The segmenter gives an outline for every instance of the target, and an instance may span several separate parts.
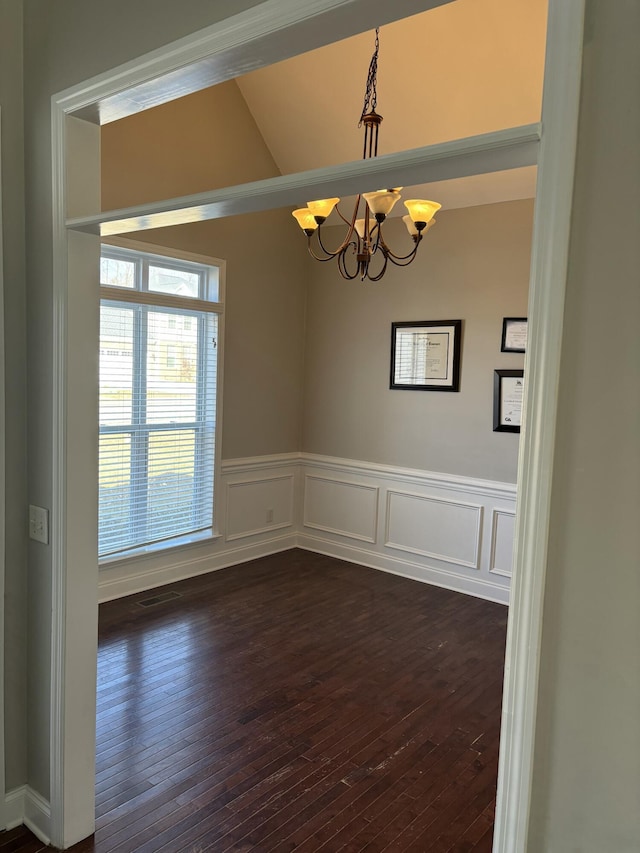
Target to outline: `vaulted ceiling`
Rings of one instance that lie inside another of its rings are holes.
[[[380,154],[388,153],[540,121],[541,109],[547,0],[458,0],[381,28],[378,73],[378,111],[384,118],[380,132]],[[374,43],[374,32],[370,31],[251,73],[237,81],[258,128],[280,171],[284,174],[360,159],[363,133],[357,126],[362,106],[366,77]],[[533,196],[535,191],[535,167],[445,182],[420,188],[425,196],[437,198],[447,207],[458,207]]]

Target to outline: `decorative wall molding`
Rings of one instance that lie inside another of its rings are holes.
[[[225,538],[227,542],[255,536],[292,526],[294,522],[295,477],[293,473],[280,475],[276,474],[226,483],[226,533]]]
[[[510,578],[490,573],[493,511],[500,510],[515,512],[516,485],[497,482],[312,454],[301,454],[300,463],[304,482],[319,480],[338,484],[355,483],[358,487],[376,490],[379,500],[370,508],[367,522],[376,532],[367,538],[354,536],[351,528],[340,530],[336,524],[330,526],[315,523],[312,514],[322,515],[323,507],[307,506],[308,490],[303,496],[305,522],[297,537],[298,546],[407,577],[502,603],[509,603]],[[326,492],[327,500],[334,495]]]
[[[213,571],[295,547],[301,547],[410,578],[501,603],[508,603],[513,520],[515,513],[515,485],[508,484],[310,454],[289,453],[230,460],[222,462],[217,513],[220,536],[168,551],[154,552],[102,567],[99,580],[99,600],[106,601]]]
[[[492,526],[490,556],[490,572],[501,576],[511,578],[512,574],[513,551],[514,543],[515,510],[494,509],[492,513]]]
[[[411,492],[388,489],[385,546],[418,555],[478,570],[479,568],[483,506],[479,505]],[[434,551],[426,544],[429,540],[442,543],[441,551],[462,545],[470,550],[468,558]],[[399,532],[394,522],[397,515],[403,515],[404,528],[413,521],[411,534],[407,536],[405,530],[405,542],[394,541],[394,534]],[[408,508],[412,502],[416,511],[413,519],[407,519]],[[422,548],[409,544],[416,541],[416,534],[426,543]],[[429,507],[434,508],[429,518]],[[400,508],[399,503],[404,503],[404,508]]]
[[[296,469],[301,459],[301,454],[297,452],[292,453],[272,454],[267,455],[242,458],[236,458],[222,461],[221,466],[221,471],[224,476],[231,476],[246,473],[252,473],[262,470],[277,470],[289,465],[294,466]]]
[[[5,797],[4,808],[6,819],[6,829],[10,829],[23,824],[28,827],[35,836],[46,845],[50,845],[51,812],[50,803],[28,785],[24,785],[7,792]]]
[[[378,515],[379,487],[354,481],[304,473],[303,508],[303,527],[317,530],[369,543],[376,543]]]
[[[298,456],[307,469],[319,468],[325,470],[334,470],[353,475],[363,474],[381,479],[407,483],[416,483],[427,487],[445,488],[449,491],[473,492],[475,494],[515,501],[516,493],[516,484],[506,483],[457,475],[426,471],[419,469],[399,467],[384,464],[305,453]]]

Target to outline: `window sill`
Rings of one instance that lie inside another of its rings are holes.
[[[182,550],[190,546],[200,545],[205,542],[220,539],[222,535],[211,529],[178,537],[168,540],[130,549],[124,552],[100,558],[98,562],[99,569],[110,568],[137,558],[163,555],[175,551]]]

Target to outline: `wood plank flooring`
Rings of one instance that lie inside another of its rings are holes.
[[[72,848],[73,853],[239,853],[243,851],[321,853],[490,853],[492,842],[506,618],[507,608],[298,549],[101,606],[98,672],[96,835]],[[35,853],[45,848],[22,828],[0,835],[0,853]],[[141,602],[169,591],[180,596],[142,608]]]

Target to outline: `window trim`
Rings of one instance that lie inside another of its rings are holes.
[[[137,546],[119,552],[98,557],[99,570],[114,567],[142,557],[156,557],[220,538],[221,455],[223,412],[224,341],[224,303],[226,287],[226,262],[218,258],[187,252],[177,248],[161,246],[146,242],[119,238],[101,238],[101,251],[117,256],[119,249],[125,250],[121,255],[122,259],[127,251],[145,255],[145,262],[155,260],[174,260],[218,269],[217,301],[124,287],[99,285],[99,303],[104,300],[135,303],[144,305],[217,314],[218,319],[216,373],[216,402],[214,456],[213,463],[213,493],[214,497],[212,526],[158,541]],[[209,286],[207,281],[204,286],[206,292]]]

